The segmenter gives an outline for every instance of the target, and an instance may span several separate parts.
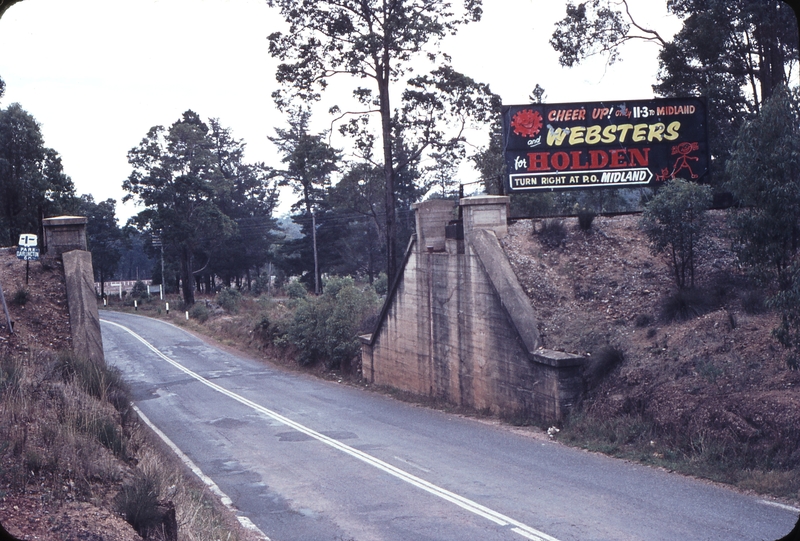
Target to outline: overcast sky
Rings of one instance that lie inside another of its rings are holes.
[[[170,126],[188,108],[205,118],[215,117],[247,143],[247,162],[263,161],[278,166],[278,159],[267,135],[273,135],[273,126],[285,126],[285,118],[274,107],[270,95],[277,86],[274,77],[276,63],[268,54],[267,35],[284,27],[279,15],[262,0],[63,0],[26,0],[10,8],[0,22],[0,75],[7,87],[0,108],[18,101],[41,125],[46,145],[59,152],[79,194],[90,193],[98,200],[117,199],[120,222],[140,210],[131,203],[123,206],[121,184],[130,173],[126,155],[154,125]],[[441,48],[452,55],[454,67],[478,81],[488,83],[506,104],[525,103],[537,82],[546,89],[546,102],[562,102],[651,98],[657,70],[656,45],[634,44],[623,50],[623,61],[607,67],[601,58],[572,69],[561,68],[548,42],[555,22],[565,16],[565,2],[553,0],[485,0],[483,21],[464,27],[456,37],[447,39]],[[666,13],[665,1],[629,0],[636,22],[657,30],[668,40],[680,26],[678,21]],[[331,120],[321,113],[315,119],[322,130]]]

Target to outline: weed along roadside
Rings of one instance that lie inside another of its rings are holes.
[[[723,212],[711,210],[706,218],[711,233],[695,255],[694,288],[676,288],[673,268],[664,257],[653,253],[638,216],[627,216],[541,221],[521,220],[511,224],[501,245],[537,319],[537,330],[542,346],[588,359],[581,373],[582,398],[560,422],[546,423],[522,414],[499,414],[488,408],[468,408],[448,400],[402,389],[401,385],[370,384],[354,338],[373,329],[379,315],[380,298],[375,289],[348,278],[331,278],[318,298],[309,294],[295,281],[273,297],[252,295],[246,291],[225,290],[185,308],[176,297],[139,299],[137,313],[167,320],[273,363],[384,392],[403,399],[462,414],[499,416],[504,422],[535,431],[551,428],[550,437],[563,443],[723,483],[773,497],[795,506],[800,498],[800,434],[798,430],[800,373],[787,365],[783,349],[771,334],[780,322],[780,314],[764,302],[773,292],[757,285],[730,249],[728,222]],[[133,311],[133,300],[110,299],[108,309]],[[334,334],[340,341],[325,340]]]
[[[133,541],[150,538],[211,540],[222,539],[254,539],[199,481],[138,420],[130,405],[128,391],[118,372],[98,359],[74,352],[71,326],[62,260],[58,257],[31,264],[27,285],[25,264],[17,261],[13,249],[0,249],[0,281],[8,292],[8,309],[16,331],[11,335],[4,326],[0,338],[0,522],[9,533],[23,540],[100,538],[110,541]]]

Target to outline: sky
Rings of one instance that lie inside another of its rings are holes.
[[[17,102],[40,122],[46,145],[60,153],[66,174],[71,177],[79,194],[92,194],[96,201],[115,198],[120,224],[141,209],[132,202],[122,205],[122,184],[131,172],[126,155],[154,125],[170,126],[189,108],[205,119],[216,118],[247,144],[246,161],[278,166],[281,161],[268,137],[287,122],[272,102],[271,94],[278,86],[274,77],[277,61],[269,57],[267,35],[286,28],[277,11],[269,8],[264,0],[59,0],[26,0],[11,7],[0,21],[0,76],[7,85],[0,107]],[[483,20],[466,26],[440,45],[452,58],[453,68],[489,86],[507,104],[525,103],[537,83],[546,89],[545,102],[651,99],[658,68],[656,45],[639,43],[625,46],[621,61],[609,66],[599,57],[573,68],[562,68],[548,42],[556,22],[564,17],[566,2],[551,0],[485,0]],[[655,29],[667,40],[680,28],[680,22],[666,11],[666,1],[629,0],[632,13],[640,25]],[[328,94],[320,112],[349,95],[347,81],[340,81]],[[329,129],[331,118],[324,111],[315,115],[315,130]],[[459,174],[463,183],[477,179],[477,172],[462,169]],[[486,133],[473,133],[470,139],[477,145],[486,144]],[[291,194],[281,195],[281,213],[289,209]],[[333,146],[346,147],[345,140],[332,140]]]

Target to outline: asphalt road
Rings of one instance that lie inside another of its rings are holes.
[[[789,532],[797,519],[797,510],[679,475],[565,447],[542,437],[490,423],[413,406],[383,395],[287,371],[215,347],[177,327],[145,317],[101,311],[103,341],[107,363],[120,368],[131,387],[136,405],[231,501],[245,522],[251,522],[274,541],[332,541],[517,540],[577,541],[774,540]]]

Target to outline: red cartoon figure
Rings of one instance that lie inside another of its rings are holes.
[[[541,129],[542,125],[542,117],[538,110],[526,109],[520,111],[515,114],[511,121],[511,125],[515,133],[520,136],[528,138],[535,137]]]
[[[672,177],[670,177],[669,169],[667,168],[662,168],[661,173],[660,175],[656,175],[655,181],[665,181]]]
[[[671,155],[680,154],[673,167],[671,178],[676,178],[678,172],[685,168],[689,170],[690,178],[698,178],[698,175],[694,173],[688,162],[690,160],[699,161],[699,158],[694,156],[688,156],[691,152],[699,150],[699,144],[696,142],[684,142],[672,147]]]

